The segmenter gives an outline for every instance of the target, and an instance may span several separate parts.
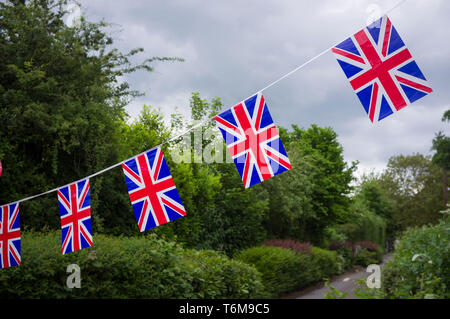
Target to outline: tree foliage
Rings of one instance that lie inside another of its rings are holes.
[[[291,132],[280,128],[280,134],[289,156],[293,169],[263,183],[259,187],[265,190],[270,196],[270,204],[269,220],[266,227],[274,237],[286,238],[293,237],[301,241],[310,241],[317,244],[321,243],[325,227],[344,219],[347,214],[350,203],[349,195],[352,189],[350,183],[353,179],[353,173],[356,168],[356,162],[349,166],[344,160],[342,147],[337,140],[337,134],[330,128],[323,128],[313,125],[307,129],[301,129],[294,125]]]
[[[403,230],[407,227],[423,225],[429,223],[436,223],[442,216],[438,213],[442,208],[442,200],[443,196],[442,191],[441,175],[439,167],[433,164],[430,157],[418,153],[411,155],[401,155],[390,157],[386,170],[381,177],[381,183],[386,190],[389,197],[394,203],[394,214],[391,221],[396,230]]]
[[[171,58],[153,58],[144,60],[141,64],[133,65],[130,58],[144,50],[139,48],[123,54],[113,47],[113,40],[104,29],[109,25],[104,22],[93,23],[81,18],[80,24],[71,28],[63,24],[68,0],[31,0],[0,3],[0,119],[3,123],[0,129],[0,156],[4,169],[0,187],[0,202],[5,203],[50,189],[84,177],[121,160],[119,127],[125,118],[124,106],[139,93],[130,89],[128,84],[120,79],[123,75],[139,70],[152,71],[151,62],[155,60],[174,60]],[[54,195],[23,204],[24,210],[34,216],[23,216],[33,221],[32,226],[38,229],[49,223],[53,226],[58,226],[58,220],[52,217],[59,215]],[[97,209],[98,196],[106,186],[112,185],[111,180],[99,180],[91,190],[93,209]]]

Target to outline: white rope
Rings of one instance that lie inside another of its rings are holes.
[[[156,146],[139,154],[127,159],[123,161],[110,166],[104,169],[79,180],[53,189],[48,191],[19,200],[8,204],[2,205],[1,206],[16,204],[36,198],[56,191],[61,188],[77,182],[91,178],[101,174],[114,168],[121,165],[127,161],[150,151],[175,140],[210,121],[215,118],[213,117],[207,119],[194,125],[194,126],[172,138],[171,138]],[[251,97],[269,88],[291,75],[317,59],[329,51],[341,42],[339,42],[334,45],[324,50],[315,56],[277,79],[261,89],[257,91],[245,99],[235,104],[237,104],[246,100]],[[408,0],[401,0],[396,4],[388,10],[383,13],[381,17],[389,13],[394,10]]]
[[[94,177],[121,165],[129,160],[146,153],[159,147],[165,144],[169,143],[190,132],[200,126],[204,124],[215,117],[212,117],[208,119],[195,125],[186,131],[181,133],[174,137],[169,139],[158,145],[139,154],[129,158],[123,161],[110,166],[102,170],[85,177],[76,181],[53,189],[42,193],[25,198],[8,204],[2,205],[1,206],[16,204],[29,200],[51,193],[56,191],[63,187]]]
[[[267,89],[284,79],[292,74],[296,72],[315,60],[323,55],[342,42],[342,40],[334,45],[324,50],[315,56],[299,66],[285,74],[276,80],[266,86],[253,94],[248,97],[250,97],[254,96],[254,95]],[[386,15],[397,8],[405,2],[408,0],[402,0],[398,2],[392,7],[379,16],[382,17]],[[357,32],[352,33],[353,34]]]

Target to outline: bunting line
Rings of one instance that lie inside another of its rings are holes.
[[[181,137],[199,127],[215,119],[215,115],[203,121],[198,123],[187,130],[139,154],[133,156],[129,158],[90,175],[73,182],[55,188],[39,194],[30,196],[7,204],[0,205],[3,206],[17,204],[49,194],[58,191],[60,188],[69,186],[70,185],[99,175],[117,167],[130,160],[138,156],[146,153],[171,142]],[[304,67],[317,59],[329,51],[334,47],[340,43],[341,41],[334,45],[324,50],[315,56],[288,72],[269,84],[237,103],[237,104],[246,100],[252,97],[257,94],[261,93]],[[401,0],[392,7],[379,16],[382,17],[386,15],[396,9],[408,0]]]

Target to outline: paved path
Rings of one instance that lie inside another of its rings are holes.
[[[344,299],[357,299],[354,292],[358,287],[358,280],[362,279],[365,281],[367,277],[371,273],[366,273],[366,268],[359,268],[352,271],[347,272],[331,279],[330,285],[342,292],[347,292],[348,294]],[[293,296],[290,298],[301,299],[325,299],[324,294],[330,291],[330,288],[324,286],[324,282],[317,285],[309,288],[308,288],[301,292],[297,292],[297,296]],[[382,264],[379,266],[383,267],[384,264],[391,259],[391,255],[388,254],[384,256]]]

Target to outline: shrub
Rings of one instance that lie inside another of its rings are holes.
[[[450,223],[448,217],[435,226],[424,226],[420,228],[411,228],[406,231],[396,247],[394,252],[392,261],[387,264],[382,273],[383,277],[383,290],[387,298],[450,298]]]
[[[263,293],[260,275],[254,268],[213,252],[203,251],[185,250],[175,243],[162,240],[153,235],[128,238],[95,235],[93,247],[62,256],[60,246],[61,236],[59,232],[43,233],[22,232],[22,266],[0,270],[0,298],[243,298],[260,297]],[[81,289],[69,289],[66,285],[68,274],[66,270],[69,264],[78,264],[81,270]]]
[[[311,259],[312,263],[312,269],[313,271],[312,275],[313,281],[323,280],[324,278],[328,278],[335,274],[336,274],[340,271],[339,266],[340,262],[338,256],[338,255],[335,251],[331,251],[323,249],[317,247],[313,247]]]
[[[263,282],[269,297],[279,297],[281,294],[301,288],[312,282],[311,270],[312,266],[310,257],[302,253],[297,253],[290,249],[285,249],[280,247],[266,246],[260,246],[247,249],[239,253],[236,258],[255,267],[262,275]]]
[[[370,241],[358,241],[354,243],[348,241],[343,244],[338,242],[330,242],[329,249],[337,252],[337,253],[342,259],[342,269],[347,269],[355,265],[366,266],[370,264],[378,263],[382,261],[383,253],[381,249],[377,244]]]
[[[369,250],[365,248],[361,248],[356,254],[354,258],[354,264],[366,267],[371,264],[375,264],[379,263],[378,255],[376,251],[369,251]]]
[[[313,245],[311,243],[305,242],[301,243],[296,240],[290,239],[286,240],[272,239],[273,240],[268,240],[264,242],[264,246],[269,246],[280,247],[294,250],[295,252],[302,253],[311,254],[312,252]]]
[[[337,251],[340,256],[342,256],[343,260],[344,260],[343,265],[343,269],[348,269],[354,266],[355,263],[353,249],[352,247],[348,247],[344,246],[343,248]]]
[[[260,298],[266,296],[262,282],[261,275],[255,268],[237,260],[233,260],[214,251],[206,251],[188,250],[184,255],[183,266],[189,271],[194,293],[188,298]]]
[[[302,252],[298,253],[291,249],[271,246],[260,246],[247,249],[241,252],[236,258],[256,267],[261,274],[263,282],[269,297],[278,297],[284,293],[292,291],[296,289],[300,289],[314,282],[327,278],[339,272],[341,262],[337,253],[316,247],[312,247],[310,255]]]

